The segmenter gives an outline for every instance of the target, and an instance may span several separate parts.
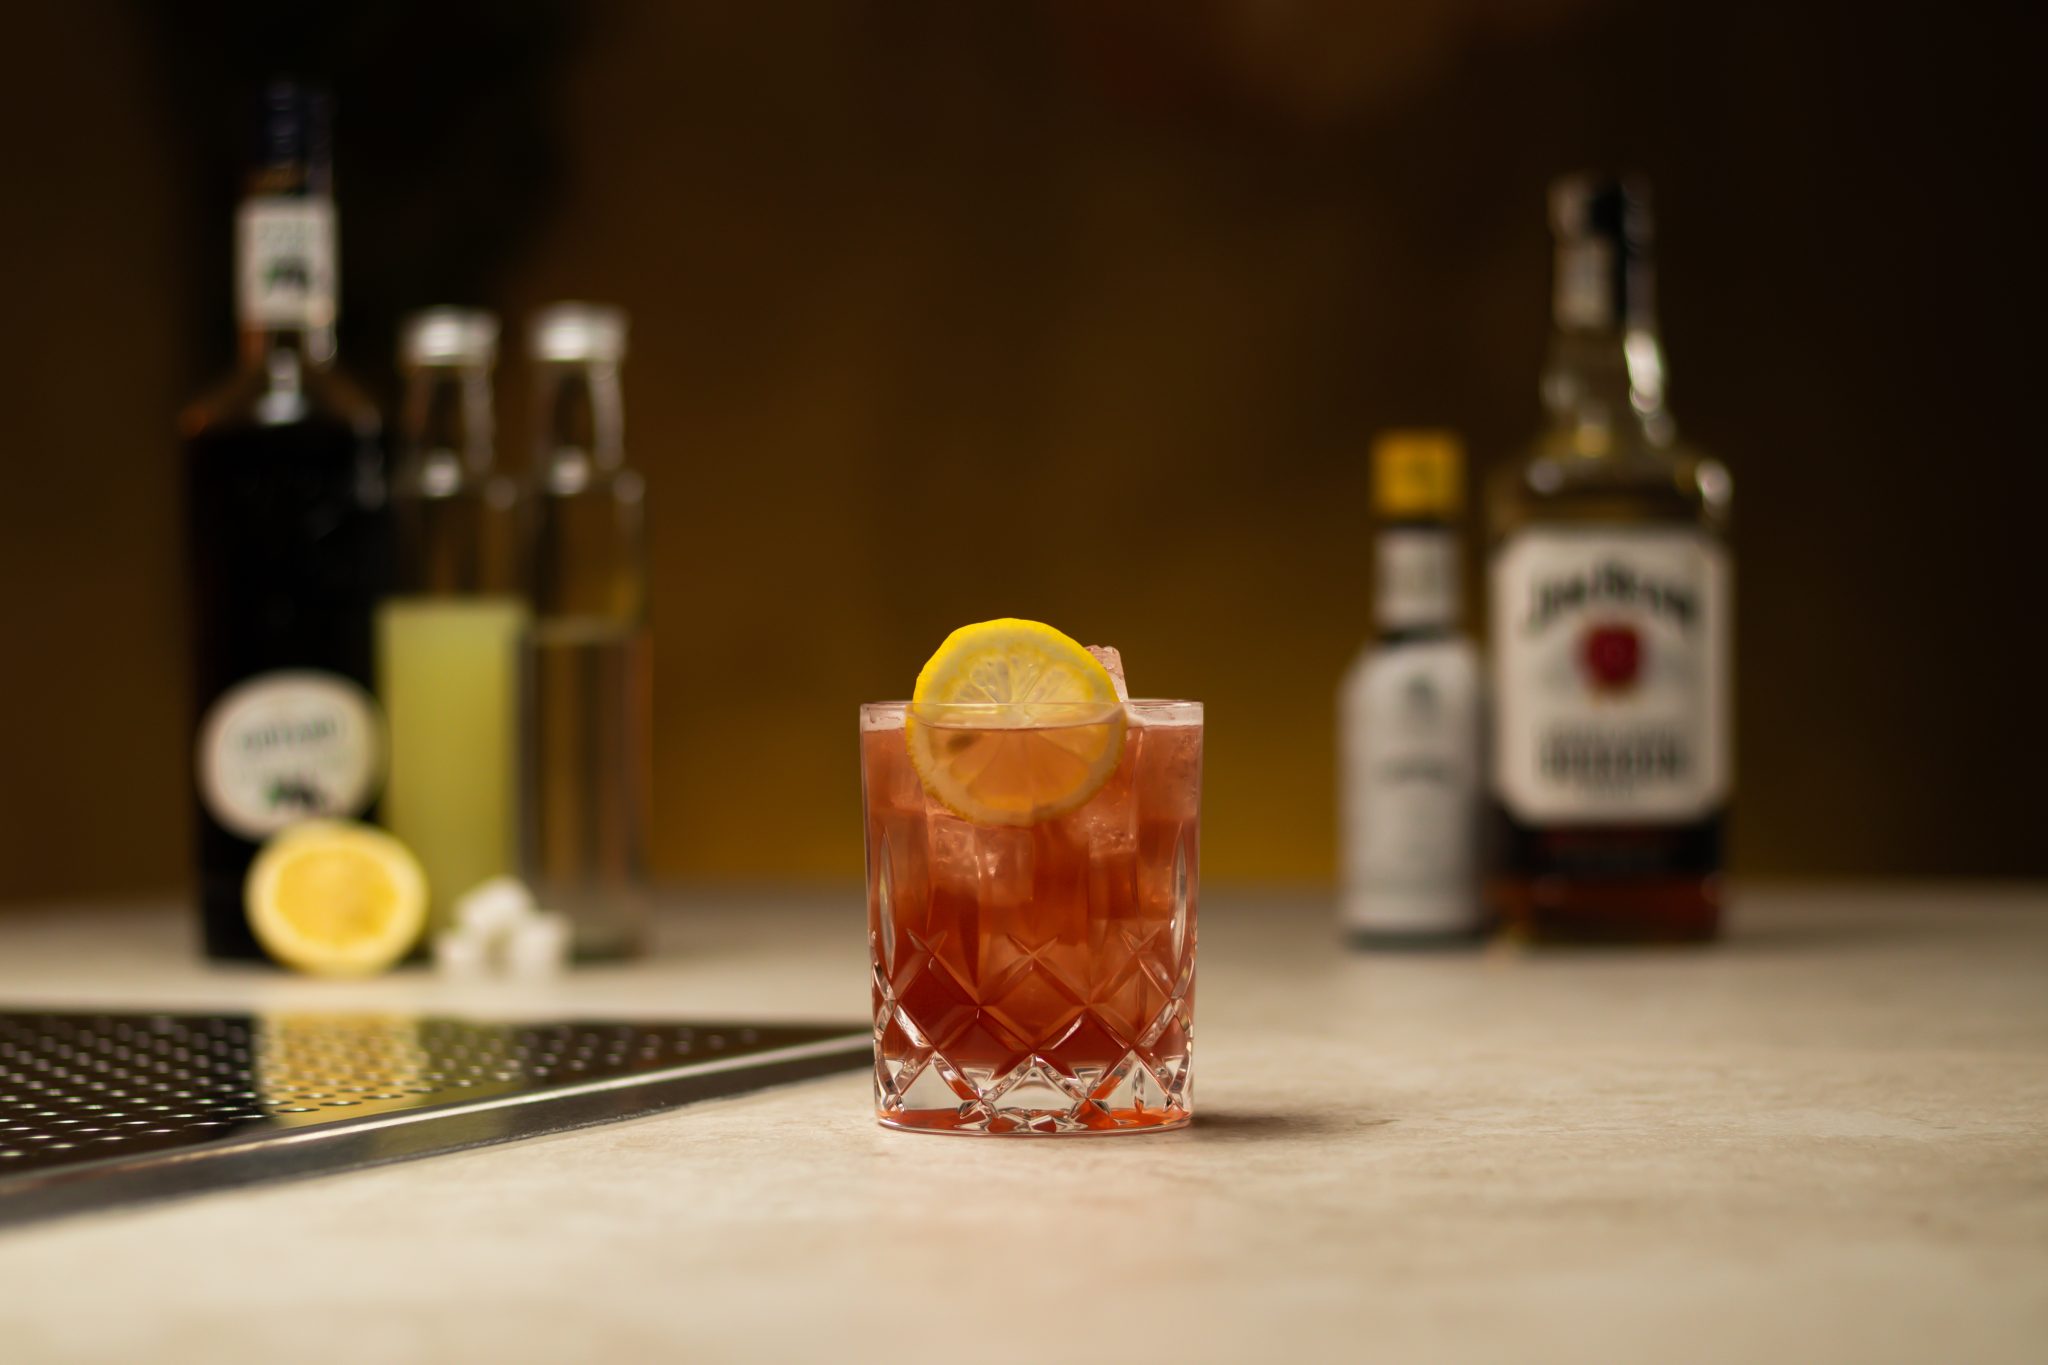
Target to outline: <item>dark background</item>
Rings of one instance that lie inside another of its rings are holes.
[[[1481,465],[1508,459],[1533,430],[1547,307],[1546,180],[1589,163],[1642,168],[1656,183],[1665,336],[1680,427],[1735,471],[1740,595],[1738,872],[1751,875],[2048,874],[2039,789],[2048,743],[2040,691],[2044,455],[2036,414],[2042,279],[2040,25],[2024,7],[1216,0],[1149,4],[133,4],[82,0],[13,15],[11,78],[0,83],[5,479],[0,508],[0,900],[167,889],[185,874],[186,690],[174,411],[232,357],[228,241],[251,84],[287,63],[330,77],[338,95],[344,362],[388,395],[393,327],[411,306],[479,302],[517,322],[552,297],[599,297],[632,310],[628,444],[654,489],[658,872],[671,879],[853,878],[859,865],[854,704],[906,692],[923,657],[957,623],[1018,613],[1124,649],[1137,690],[1209,703],[1205,852],[1214,879],[1318,881],[1332,868],[1332,688],[1368,628],[1365,449],[1376,428],[1427,421],[1464,429]],[[515,358],[502,375],[503,458],[524,463],[525,378]]]

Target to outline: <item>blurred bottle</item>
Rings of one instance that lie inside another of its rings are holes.
[[[391,487],[395,558],[394,592],[376,610],[378,691],[388,719],[391,768],[380,812],[386,825],[417,854],[430,882],[431,929],[443,928],[456,897],[489,878],[516,871],[520,649],[528,617],[519,571],[516,485],[495,473],[491,390],[499,324],[489,313],[440,307],[408,318],[400,339],[405,388],[400,447]]]
[[[1555,327],[1542,387],[1550,425],[1531,453],[1490,488],[1494,859],[1489,894],[1511,931],[1538,940],[1701,940],[1719,932],[1725,813],[1730,791],[1732,598],[1725,534],[1732,486],[1721,463],[1674,446],[1651,296],[1651,223],[1646,185],[1634,180],[1578,175],[1553,185],[1550,208],[1556,238]]]
[[[530,346],[537,373],[537,446],[531,497],[531,565],[535,619],[526,658],[527,707],[522,844],[524,872],[542,906],[569,915],[581,957],[631,955],[644,945],[647,914],[645,851],[651,790],[651,649],[645,618],[644,481],[624,463],[619,369],[626,352],[626,317],[619,309],[565,302],[544,309],[531,326]]]
[[[1361,944],[1397,946],[1475,939],[1482,925],[1479,882],[1480,723],[1479,668],[1476,647],[1460,626],[1464,452],[1455,434],[1441,431],[1400,431],[1383,434],[1373,449],[1374,511],[1380,522],[1376,539],[1376,636],[1346,674],[1339,698],[1344,926]]]
[[[382,779],[383,725],[368,690],[372,674],[371,609],[383,577],[387,547],[377,411],[335,367],[337,264],[326,96],[287,81],[264,91],[258,149],[237,219],[236,275],[242,358],[234,376],[182,413],[194,627],[198,865],[206,951],[216,957],[262,958],[243,911],[243,878],[261,840],[304,817],[359,817],[371,807]]]

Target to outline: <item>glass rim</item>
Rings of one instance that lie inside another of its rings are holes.
[[[1199,722],[1204,714],[1202,702],[1170,698],[1134,698],[1121,702],[1099,702],[1087,701],[1048,703],[936,702],[919,703],[908,700],[868,702],[860,704],[859,713],[864,726],[907,718],[915,708],[943,717],[952,716],[1008,717],[1028,715],[1040,724],[1102,724],[1118,711],[1141,718],[1179,714],[1188,722]]]
[[[915,705],[937,708],[950,707],[1010,711],[1025,709],[1042,710],[1054,707],[1092,708],[1117,706],[1150,708],[1159,707],[1201,707],[1203,703],[1191,699],[1174,698],[1133,697],[1119,702],[1093,701],[1028,703],[970,702],[932,702],[918,703],[908,699],[861,702],[861,710],[907,709]]]

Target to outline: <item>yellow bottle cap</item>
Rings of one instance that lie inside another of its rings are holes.
[[[1464,495],[1464,449],[1456,433],[1439,429],[1405,429],[1382,432],[1372,444],[1373,495],[1374,509],[1378,515],[1391,518],[1453,519],[1461,513]]]

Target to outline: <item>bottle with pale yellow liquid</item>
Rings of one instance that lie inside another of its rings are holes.
[[[391,753],[381,817],[391,831],[415,851],[428,879],[431,929],[445,928],[455,899],[484,880],[517,870],[520,659],[530,613],[521,587],[517,485],[493,472],[492,379],[499,326],[489,313],[439,307],[409,317],[400,340],[407,382],[392,503],[396,552],[396,592],[380,604],[376,616],[377,682],[388,720]]]

